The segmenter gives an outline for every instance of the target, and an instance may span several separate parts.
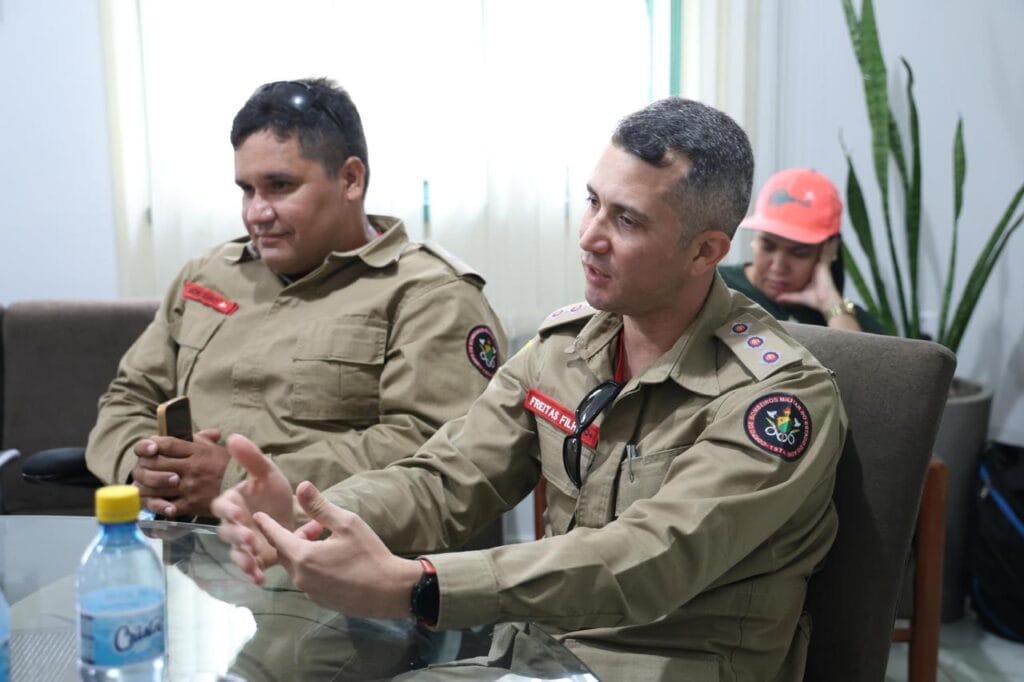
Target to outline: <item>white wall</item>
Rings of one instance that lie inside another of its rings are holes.
[[[0,0],[0,125],[0,303],[7,304],[18,300],[53,298],[112,298],[118,295],[115,240],[101,45],[96,2],[81,0]]]
[[[981,247],[1024,177],[1024,60],[1020,59],[1019,42],[1024,23],[1024,4],[1016,0],[969,2],[962,0],[875,0],[876,18],[891,83],[899,72],[896,90],[890,87],[895,107],[905,105],[899,58],[905,56],[914,70],[922,145],[923,195],[921,286],[922,309],[934,320],[939,307],[942,279],[946,270],[952,219],[952,142],[958,113],[963,115],[967,164],[956,287],[961,287]],[[760,35],[761,62],[759,108],[765,120],[760,124],[758,184],[778,167],[812,166],[829,175],[841,189],[845,185],[846,167],[839,141],[840,132],[853,153],[858,175],[869,196],[875,196],[866,115],[859,72],[851,49],[839,0],[791,0],[767,3]],[[958,375],[982,381],[995,387],[991,436],[1024,444],[1024,268],[1024,228],[1013,236],[990,280],[959,350]],[[880,215],[872,219],[880,227]]]
[[[96,4],[85,0],[0,0],[0,198],[0,304],[30,298],[113,297],[118,294],[101,45]],[[945,265],[952,210],[950,156],[956,114],[964,114],[968,168],[958,271],[962,281],[984,239],[1024,175],[1024,62],[1016,51],[1024,21],[1024,4],[1017,0],[900,0],[878,0],[876,9],[887,62],[892,73],[901,54],[915,67],[924,152],[923,299],[927,311],[937,310],[940,277]],[[761,13],[758,141],[759,183],[776,167],[813,165],[843,184],[846,169],[838,140],[839,131],[853,150],[863,183],[869,181],[868,134],[858,73],[847,38],[839,0],[765,0]],[[990,383],[996,389],[992,436],[1024,444],[1024,268],[1024,233],[1016,234],[995,271],[961,348],[959,374]]]

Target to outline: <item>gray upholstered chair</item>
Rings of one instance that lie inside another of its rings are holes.
[[[805,680],[876,682],[884,679],[900,587],[910,547],[932,448],[956,360],[949,350],[935,343],[787,323],[786,329],[836,375],[850,422],[849,436],[840,461],[834,497],[839,517],[839,535],[820,572],[810,580],[807,604],[813,627]]]
[[[33,485],[22,479],[22,468],[31,466],[35,454],[52,448],[83,447],[96,418],[99,398],[114,377],[121,356],[153,318],[158,305],[157,300],[118,300],[114,301],[31,301],[14,303],[5,309],[2,320],[3,375],[2,380],[2,431],[0,449],[18,449],[22,456],[0,468],[0,512],[39,514],[92,514],[94,493],[92,487],[45,484]],[[85,460],[79,455],[77,463],[80,470]]]

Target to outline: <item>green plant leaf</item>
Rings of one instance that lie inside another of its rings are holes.
[[[963,190],[966,174],[966,159],[963,138],[963,122],[960,116],[955,131],[953,149],[954,188],[954,212],[949,261],[947,265],[947,274],[943,291],[938,334],[938,338],[946,338],[948,318],[956,267],[959,233],[959,220],[962,208]]]
[[[882,200],[881,204],[889,254],[903,329],[907,330],[910,326],[902,270],[895,246],[892,224],[889,195],[888,168],[890,152],[889,123],[892,118],[887,91],[887,74],[879,40],[872,0],[863,0],[856,36],[851,36],[854,40],[854,48],[862,72],[867,110],[872,139],[871,147],[876,179]],[[856,18],[851,4],[847,15]],[[850,0],[843,0],[846,6]]]
[[[956,353],[968,323],[976,307],[979,298],[998,258],[1010,237],[1020,226],[1024,218],[1024,214],[1012,220],[1024,195],[1024,184],[1022,184],[1013,197],[1000,220],[997,224],[974,265],[957,308],[956,313],[946,336],[938,340]]]
[[[865,300],[873,303],[877,298],[877,303],[871,311],[891,334],[897,333],[883,278],[878,266],[870,223],[860,184],[849,153],[845,152],[848,167],[846,193],[847,197],[847,209],[856,238],[868,261],[877,297],[871,296],[866,285],[862,279],[858,289]],[[844,266],[848,262],[844,256]]]
[[[910,323],[907,334],[913,338],[921,337],[919,303],[919,278],[918,274],[921,202],[921,156],[918,113],[915,96],[913,92],[914,74],[906,59],[900,58],[907,75],[906,93],[908,102],[911,157],[910,180],[904,186],[905,207],[904,212],[910,292]]]
[[[883,317],[870,289],[865,280],[850,251],[846,245],[842,243],[840,245],[845,272],[849,275],[855,286],[869,313],[877,319],[881,321]],[[883,323],[886,333],[891,335],[895,334],[895,330],[888,327]]]

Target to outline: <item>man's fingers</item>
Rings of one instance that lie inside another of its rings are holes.
[[[282,526],[269,515],[262,512],[258,512],[253,515],[253,519],[259,529],[263,534],[272,548],[276,550],[281,561],[288,567],[292,563],[292,559],[300,548],[303,541]]]
[[[232,434],[227,439],[226,446],[230,455],[240,463],[250,476],[257,478],[265,478],[274,471],[275,467],[269,458],[265,456],[253,442],[240,434]]]
[[[168,517],[174,517],[176,514],[176,510],[173,504],[166,499],[159,497],[143,497],[143,505],[149,510],[156,514]]]
[[[153,495],[174,494],[180,482],[180,475],[174,471],[163,471],[137,465],[132,469],[132,480],[140,490],[142,495]]]
[[[195,437],[207,440],[211,442],[216,443],[220,441],[222,434],[221,430],[217,428],[208,428],[196,432]]]
[[[264,575],[257,562],[250,553],[233,545],[230,551],[230,556],[233,562],[257,585],[262,585],[264,581]]]
[[[139,457],[152,457],[158,455],[158,448],[156,443],[151,439],[143,439],[136,442],[133,448],[134,453]]]
[[[296,496],[301,508],[312,520],[317,522],[322,526],[334,531],[338,530],[344,521],[346,516],[352,514],[330,502],[322,495],[315,485],[308,481],[304,481],[296,488]]]
[[[296,528],[295,534],[300,537],[310,541],[316,541],[321,538],[325,530],[324,526],[319,522],[315,520],[310,520],[297,529]]]

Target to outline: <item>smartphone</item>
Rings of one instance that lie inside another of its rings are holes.
[[[157,410],[157,417],[159,434],[163,436],[171,436],[183,440],[192,441],[192,424],[190,412],[189,398],[185,396],[179,396],[158,405]]]

